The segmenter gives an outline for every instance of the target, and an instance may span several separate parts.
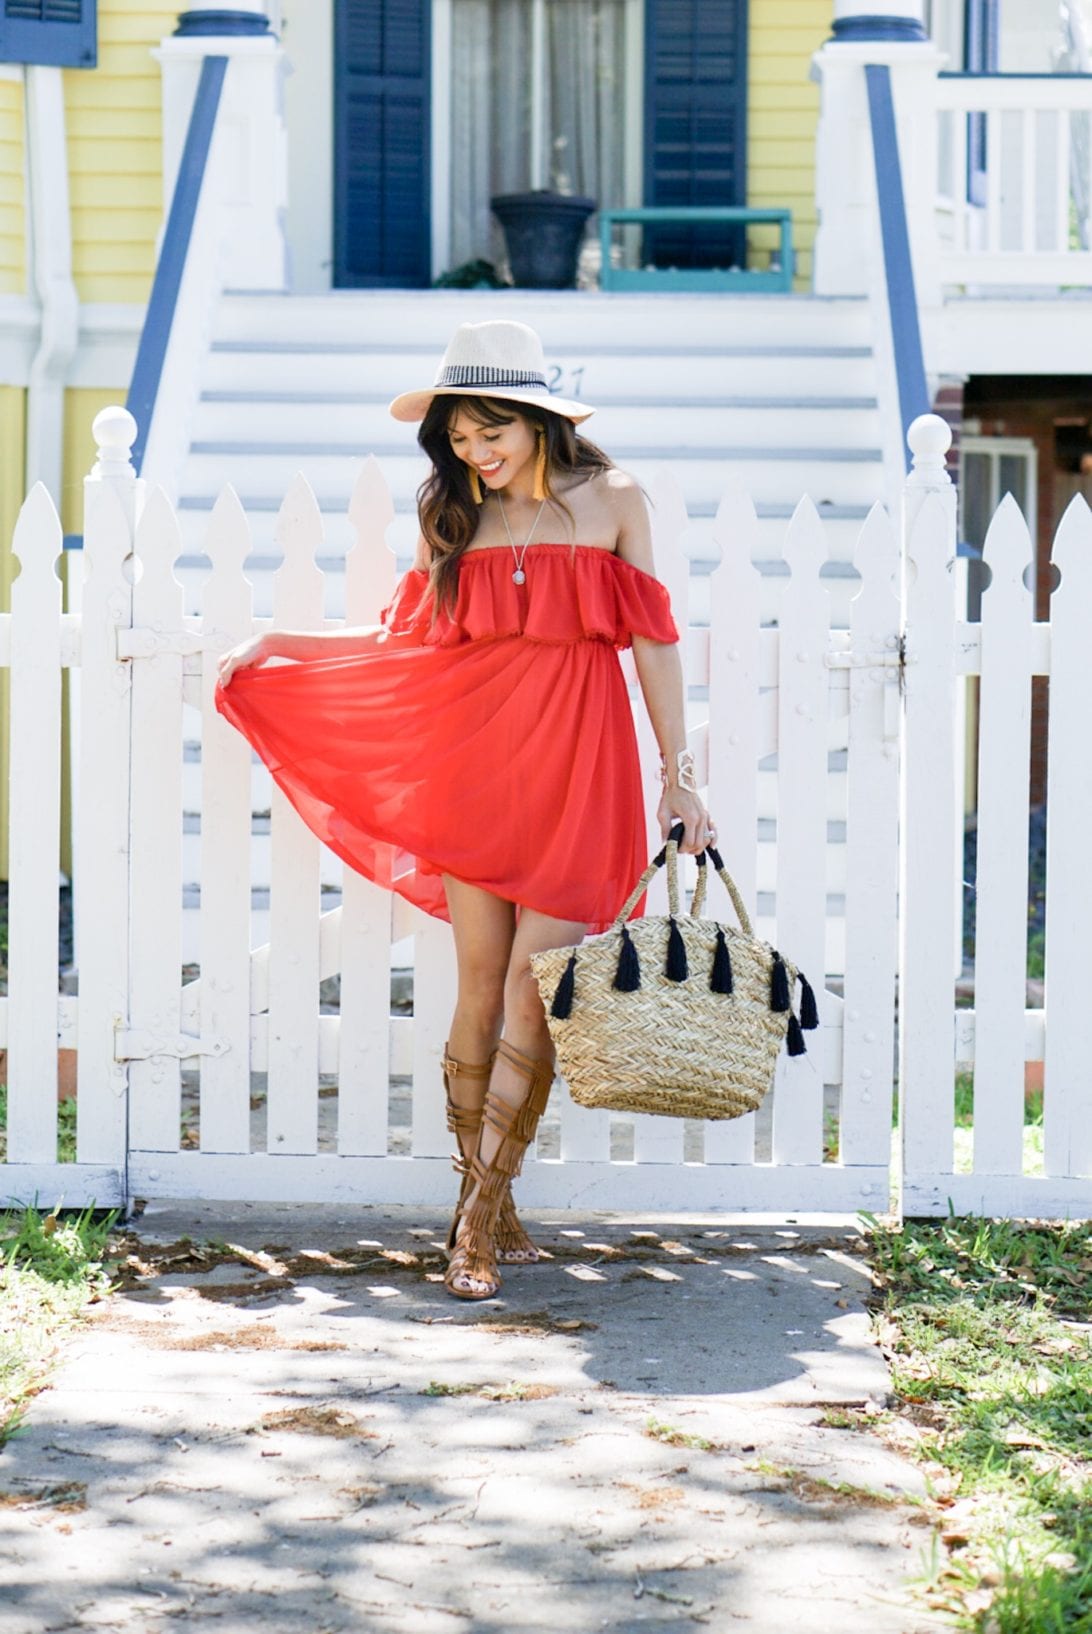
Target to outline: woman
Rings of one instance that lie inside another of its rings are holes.
[[[496,1265],[538,1258],[514,1211],[509,1187],[545,1107],[553,1075],[553,1049],[528,959],[534,951],[572,944],[612,923],[647,858],[636,740],[617,650],[632,644],[642,691],[662,753],[664,789],[657,814],[665,836],[672,818],[686,826],[682,851],[696,853],[713,837],[686,746],[682,673],[667,593],[656,579],[641,489],[574,429],[593,410],[549,394],[539,336],[521,323],[498,321],[459,327],[432,388],[399,396],[390,407],[395,419],[416,423],[433,471],[418,493],[420,531],[414,568],[403,577],[379,628],[315,634],[276,630],[238,646],[221,660],[216,706],[254,745],[309,826],[354,868],[452,923],[458,964],[458,999],[443,1063],[449,1126],[459,1139],[462,1185],[448,1241],[447,1288],[459,1298],[488,1299],[501,1287]],[[298,662],[261,670],[271,656]]]

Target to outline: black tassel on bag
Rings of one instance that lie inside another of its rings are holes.
[[[641,983],[640,965],[637,950],[627,928],[622,926],[622,943],[617,970],[612,986],[616,991],[629,992],[639,990]]]
[[[574,994],[576,956],[574,952],[570,957],[557,988],[551,1006],[551,1016],[556,1019],[566,1019],[570,1018]]]
[[[802,973],[798,973],[801,989],[800,1014],[800,1026],[805,1030],[816,1030],[820,1024],[815,996],[812,988]]]
[[[798,1056],[806,1053],[806,1046],[801,1027],[794,1013],[790,1012],[787,1035],[788,1051],[789,1056]]]
[[[687,980],[689,972],[685,944],[674,917],[672,915],[667,950],[665,974],[668,979],[674,982],[681,982]]]
[[[716,938],[716,946],[710,980],[710,991],[722,994],[731,994],[733,990],[733,976],[729,951],[723,930],[718,924]]]
[[[779,1013],[790,1009],[790,995],[786,968],[780,954],[774,951],[771,975],[770,1006],[771,1010]]]

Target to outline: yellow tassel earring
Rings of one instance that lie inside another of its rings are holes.
[[[473,467],[468,466],[468,479],[472,495],[475,501],[478,505],[482,505],[484,497],[478,473]]]
[[[535,465],[532,497],[536,500],[544,500],[547,496],[546,485],[546,473],[547,463],[545,433],[539,432],[537,437],[538,445],[538,452]]]

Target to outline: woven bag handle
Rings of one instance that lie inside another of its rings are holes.
[[[649,863],[614,922],[614,929],[621,929],[659,868],[667,864],[668,878],[669,911],[672,917],[677,916],[679,908],[678,857],[678,845],[685,832],[682,823],[675,823],[664,846]],[[693,917],[699,916],[704,905],[706,892],[706,854],[711,861],[718,875],[728,892],[743,933],[749,937],[753,936],[752,925],[738,889],[725,867],[718,851],[711,846],[697,856],[699,875],[692,906]]]

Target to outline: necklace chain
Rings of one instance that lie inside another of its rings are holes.
[[[513,581],[518,585],[523,584],[527,578],[523,568],[523,562],[527,549],[540,519],[546,503],[545,497],[541,502],[530,529],[518,553],[511,531],[507,517],[502,496],[498,490],[497,497],[503,522],[515,563],[515,569],[513,573]]]

